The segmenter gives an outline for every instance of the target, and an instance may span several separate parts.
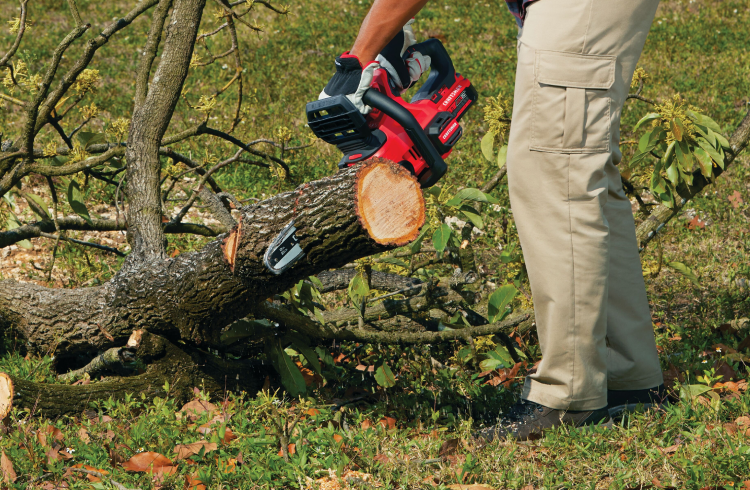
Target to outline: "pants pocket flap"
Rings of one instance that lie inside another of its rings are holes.
[[[535,75],[538,83],[543,84],[570,88],[593,89],[601,89],[606,90],[610,88],[614,81],[616,62],[616,56],[581,54],[562,52],[537,50],[535,62]]]

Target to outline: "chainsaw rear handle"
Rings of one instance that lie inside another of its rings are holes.
[[[425,171],[418,178],[422,188],[427,188],[435,184],[447,171],[447,165],[442,158],[414,116],[407,109],[374,88],[370,88],[363,95],[362,100],[365,104],[381,111],[402,126],[422,157],[426,162],[429,169]]]
[[[411,99],[412,103],[424,99],[428,99],[442,87],[446,85],[450,87],[454,82],[456,75],[455,69],[450,56],[440,40],[432,38],[420,43],[410,46],[404,54],[405,58],[409,56],[413,51],[417,51],[424,55],[430,56],[430,72],[428,77],[421,87]]]

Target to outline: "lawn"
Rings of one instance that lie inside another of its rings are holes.
[[[533,331],[515,337],[528,361],[515,370],[482,371],[472,350],[481,355],[497,348],[491,338],[479,338],[471,348],[461,341],[429,346],[409,347],[347,343],[321,346],[322,376],[308,375],[308,394],[296,400],[271,384],[263,393],[207,393],[196,387],[195,399],[185,408],[169,396],[145,401],[137,393],[126,399],[96,404],[79,416],[48,420],[24,406],[4,421],[0,438],[3,471],[12,466],[17,479],[0,484],[4,488],[116,488],[112,480],[129,488],[444,488],[462,483],[480,489],[642,488],[750,488],[750,392],[747,381],[750,358],[749,157],[746,153],[660,234],[641,255],[663,369],[674,387],[675,401],[666,411],[634,415],[618,422],[613,429],[578,432],[559,429],[532,443],[497,443],[481,448],[471,439],[471,430],[488,423],[517,396],[524,374],[540,356]],[[244,141],[265,137],[289,146],[311,146],[282,154],[280,149],[266,148],[289,161],[290,175],[286,179],[277,169],[238,164],[219,171],[217,181],[240,199],[261,198],[336,172],[337,150],[316,139],[305,125],[304,104],[316,98],[333,71],[333,57],[350,47],[370,1],[310,0],[291,3],[285,16],[257,7],[246,19],[262,33],[239,26],[245,105],[234,135]],[[727,136],[746,114],[750,100],[750,0],[714,2],[689,0],[662,2],[639,64],[648,74],[643,95],[662,102],[677,94],[715,120]],[[437,37],[444,42],[458,70],[478,87],[480,102],[464,119],[464,137],[450,158],[443,188],[481,187],[498,169],[481,155],[480,142],[488,128],[481,110],[490,96],[512,97],[516,54],[516,26],[503,1],[479,2],[455,0],[428,3],[414,25],[418,38]],[[65,244],[49,279],[34,264],[48,264],[54,241],[38,238],[29,249],[0,249],[0,279],[11,277],[61,287],[76,287],[104,282],[118,269],[122,259]],[[100,88],[85,101],[102,109],[89,130],[104,130],[119,118],[131,117],[134,70],[150,24],[141,18],[99,51],[90,67],[100,71]],[[483,275],[478,292],[487,293],[517,277],[521,262],[504,260],[518,245],[504,183],[491,192],[500,203],[485,209],[483,231],[474,244]],[[26,37],[18,54],[32,74],[40,72],[54,47],[73,25],[64,2],[37,0],[30,2],[31,36]],[[210,97],[235,75],[230,57],[193,68],[167,135],[181,131],[200,120],[201,96]],[[0,370],[35,381],[57,382],[52,355],[25,357],[12,332],[5,332]],[[94,33],[131,8],[135,0],[107,2],[79,1],[81,14]],[[639,100],[628,100],[622,117],[624,169],[643,131],[631,129],[651,108]],[[205,136],[187,141],[181,150],[206,165],[235,152],[229,145]],[[236,84],[217,98],[209,123],[228,130],[235,113]],[[18,106],[0,100],[0,135],[17,137],[23,120]],[[196,64],[229,47],[226,38],[211,38],[196,48]],[[169,236],[169,254],[197,249],[208,239]],[[83,190],[90,201],[111,203],[114,189],[93,182]],[[375,379],[374,368],[386,364],[396,376],[395,386],[385,387]],[[208,2],[201,30],[207,32],[218,27],[217,4]],[[529,308],[528,284],[521,278],[514,309]],[[425,276],[449,276],[450,266],[438,265],[417,272]],[[0,0],[4,21],[16,16],[16,2]],[[4,22],[0,30],[0,46],[8,46],[14,38]],[[668,263],[682,262],[695,276],[694,282]],[[79,40],[62,64],[69,67],[83,44]],[[328,306],[348,302],[344,294],[326,296]],[[642,168],[628,170],[635,184],[646,178]],[[123,237],[115,233],[110,240],[127,252]],[[33,214],[21,205],[21,218],[32,222]],[[37,142],[43,145],[55,135],[43,133]],[[646,215],[633,201],[638,222]],[[189,218],[198,221],[207,218],[198,211]],[[143,471],[151,462],[157,477]],[[387,263],[388,271],[404,271]]]

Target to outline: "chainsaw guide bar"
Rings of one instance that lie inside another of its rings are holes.
[[[299,238],[295,235],[296,229],[293,219],[289,224],[287,224],[269,246],[265,252],[263,261],[266,268],[275,275],[279,275],[295,263],[305,255],[299,243]]]

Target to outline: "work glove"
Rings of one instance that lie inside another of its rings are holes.
[[[356,56],[351,55],[348,51],[336,58],[336,72],[320,94],[319,99],[323,99],[334,95],[345,95],[362,114],[368,114],[372,109],[363,103],[362,98],[364,92],[370,88],[374,75],[375,70],[382,67],[387,70],[398,90],[402,92],[409,88],[422,74],[429,69],[430,57],[414,51],[405,61],[402,57],[408,48],[417,42],[411,26],[415,19],[411,19],[398,34],[394,37],[373,62],[364,67]]]
[[[431,60],[429,56],[424,55],[417,51],[412,52],[404,61],[403,56],[407,49],[417,43],[412,27],[414,20],[412,17],[401,30],[389,43],[375,59],[382,67],[387,70],[400,92],[404,92],[416,82],[421,76],[425,72],[429,69]]]
[[[363,103],[362,97],[366,90],[370,88],[374,75],[374,71],[381,67],[377,61],[370,62],[367,66],[363,67],[357,57],[346,51],[335,59],[336,69],[335,73],[319,96],[319,100],[323,99],[336,95],[345,95],[362,114],[368,114],[372,109]]]

